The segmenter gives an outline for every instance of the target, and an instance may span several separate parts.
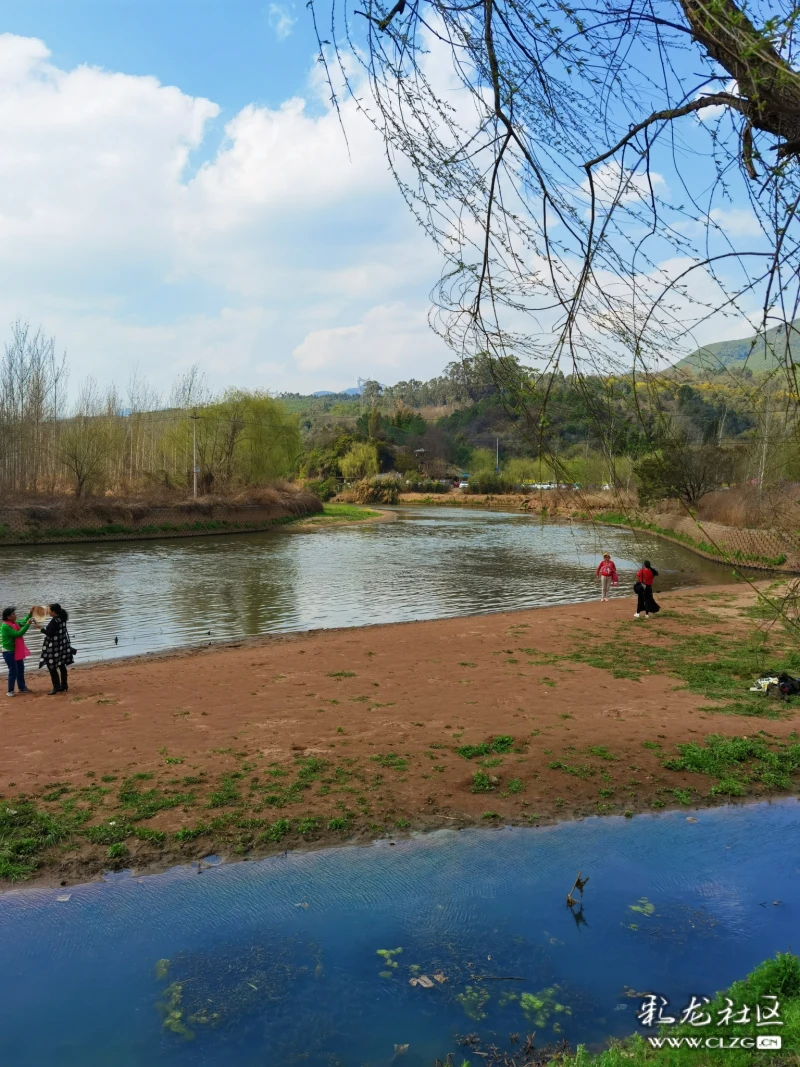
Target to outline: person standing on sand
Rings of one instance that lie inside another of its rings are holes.
[[[32,617],[32,611],[20,621],[17,621],[15,607],[4,608],[2,615],[2,623],[0,627],[0,643],[4,660],[8,670],[8,686],[7,695],[13,698],[15,682],[19,693],[25,693],[30,692],[25,683],[24,660],[30,653],[25,644],[24,637],[32,622],[36,625]]]
[[[618,583],[618,578],[616,566],[608,552],[606,552],[597,568],[596,577],[599,577],[601,582],[601,603],[609,600],[609,591],[612,583],[615,587]]]
[[[57,603],[49,604],[50,620],[43,630],[44,639],[39,667],[48,666],[53,688],[48,695],[53,695],[68,691],[68,678],[67,667],[74,662],[70,638],[67,630],[68,612]]]
[[[640,618],[642,611],[646,618],[660,610],[660,606],[655,602],[653,594],[653,581],[659,572],[652,566],[649,560],[644,560],[643,565],[637,573],[637,581],[635,587],[637,594],[637,608],[633,618]]]

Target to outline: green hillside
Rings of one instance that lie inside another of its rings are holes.
[[[788,347],[793,362],[800,363],[800,318],[792,322],[791,337],[787,337],[786,328],[780,325],[760,334],[752,335],[746,338],[711,343],[696,350],[676,365],[676,369],[705,374],[717,372],[723,369],[740,370],[748,368],[754,373],[772,370],[779,364],[785,364]],[[794,353],[798,353],[798,358],[794,359]]]

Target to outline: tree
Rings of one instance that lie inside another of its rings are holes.
[[[652,424],[640,428],[651,441],[667,422],[656,384],[663,365],[696,346],[692,332],[715,313],[738,319],[745,333],[782,323],[795,340],[800,294],[796,267],[800,253],[800,80],[796,23],[800,9],[793,0],[684,0],[588,0],[585,4],[548,0],[360,0],[352,15],[346,0],[332,0],[331,44],[320,41],[320,54],[337,107],[347,94],[383,137],[390,166],[411,211],[436,243],[444,260],[433,323],[464,362],[484,352],[505,404],[524,415],[519,425],[538,455],[553,453],[545,432],[554,371],[563,368],[584,388],[588,412],[613,468],[611,397],[585,383],[588,376],[626,375],[634,386],[625,400],[634,417],[646,411]],[[794,365],[787,345],[774,372],[796,390]],[[535,396],[515,357],[532,367],[541,387]],[[744,214],[747,225],[727,226],[731,204]]]
[[[669,498],[682,500],[688,507],[694,507],[703,496],[719,488],[731,479],[734,466],[734,456],[730,451],[710,443],[694,446],[684,443],[671,443],[664,446],[659,453],[644,458],[635,465],[634,471],[638,484],[639,503],[644,507],[658,500]]]
[[[100,396],[95,382],[88,378],[81,388],[74,414],[61,434],[59,442],[60,459],[73,477],[75,498],[81,498],[85,493],[98,487],[105,472],[105,465],[114,448],[115,440],[115,428],[112,421],[114,410],[109,411]]]
[[[352,481],[376,475],[378,471],[378,458],[375,445],[366,443],[356,443],[349,452],[340,459],[339,464],[342,475],[345,479]]]

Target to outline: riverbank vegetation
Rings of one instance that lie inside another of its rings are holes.
[[[624,376],[570,377],[557,372],[539,376],[512,360],[516,386],[512,389],[497,362],[484,356],[450,364],[444,374],[427,382],[408,381],[387,387],[368,380],[358,395],[276,396],[236,389],[215,396],[196,367],[181,376],[163,398],[135,373],[125,385],[101,391],[87,380],[67,403],[68,364],[57,354],[55,340],[18,323],[0,361],[0,489],[8,496],[136,499],[159,503],[193,494],[195,448],[198,496],[232,498],[283,478],[296,479],[325,501],[347,486],[354,503],[393,502],[398,488],[432,494],[452,489],[453,482],[468,476],[467,493],[486,494],[540,485],[576,485],[582,495],[608,492],[608,502],[631,515],[637,498],[643,506],[673,500],[723,524],[759,526],[796,506],[800,451],[791,391],[744,368],[704,377],[677,371],[649,379],[641,388]]]
[[[721,1067],[749,1067],[756,1062],[767,1067],[788,1067],[796,1063],[800,1039],[800,959],[788,950],[764,961],[744,977],[718,993],[706,1003],[698,1003],[696,1019],[709,1021],[698,1024],[687,1021],[641,1029],[629,1038],[612,1040],[609,1048],[592,1054],[584,1045],[573,1051],[563,1045],[557,1050],[534,1041],[538,1034],[521,1041],[518,1034],[506,1049],[498,1047],[495,1037],[491,1044],[485,1044],[474,1034],[462,1041],[465,1047],[461,1057],[437,1060],[434,1067],[445,1067],[446,1063],[469,1067],[479,1063],[485,1067],[611,1067],[706,1067],[712,1064]],[[756,1037],[768,1032],[781,1036],[781,1049],[756,1051]],[[768,1014],[777,1002],[779,1024],[771,1026],[759,1025],[756,1007],[760,1007],[762,1016]],[[721,1038],[730,1043],[736,1047],[721,1048],[718,1044]],[[642,993],[632,1001],[638,1009],[644,997]],[[662,1042],[664,1047],[653,1047],[648,1038]],[[711,1048],[701,1047],[706,1038],[712,1038]]]

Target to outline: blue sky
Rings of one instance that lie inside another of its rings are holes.
[[[67,70],[84,63],[131,74],[154,75],[164,84],[175,85],[190,95],[207,96],[231,114],[250,102],[277,106],[292,93],[302,90],[316,50],[311,24],[303,2],[274,4],[237,0],[5,0],[0,17],[1,31],[42,38],[49,47],[53,63]],[[276,36],[276,15],[269,10],[279,6],[293,22],[290,35]]]

